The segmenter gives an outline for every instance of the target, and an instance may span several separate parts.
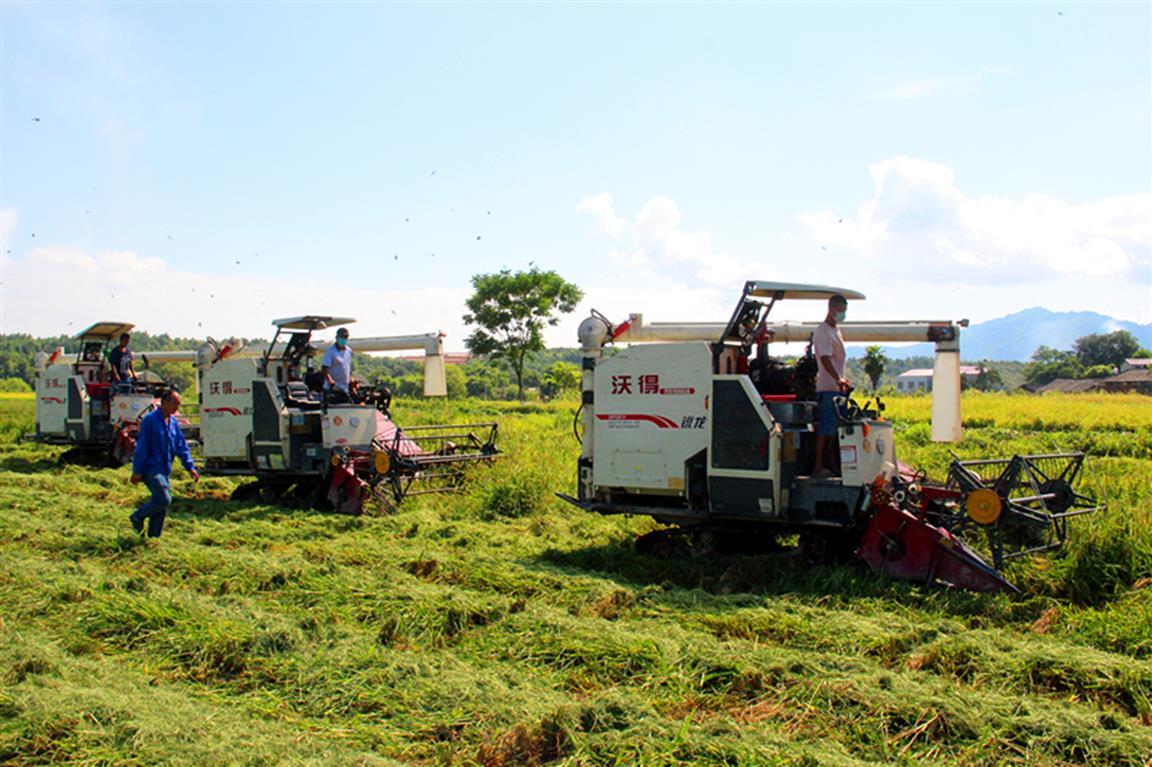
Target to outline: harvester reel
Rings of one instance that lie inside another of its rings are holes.
[[[1084,459],[1084,453],[1052,454],[1015,456],[1009,459],[965,461],[955,457],[949,469],[949,488],[959,491],[961,499],[953,514],[944,516],[944,526],[967,539],[970,545],[983,546],[973,539],[984,538],[987,553],[997,569],[1002,569],[1008,560],[1034,553],[1062,547],[1067,538],[1067,518],[1104,508],[1076,489]]]

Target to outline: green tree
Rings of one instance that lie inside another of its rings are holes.
[[[866,346],[866,355],[863,362],[863,368],[870,381],[872,391],[877,390],[886,365],[889,361],[887,357],[882,353],[880,346],[876,345]]]
[[[1033,386],[1042,386],[1058,378],[1080,378],[1083,373],[1083,366],[1076,353],[1069,351],[1063,351],[1044,346],[1040,346],[1034,353],[1030,362],[1024,366],[1024,374],[1026,382]]]
[[[466,340],[466,346],[473,354],[486,355],[502,360],[508,365],[516,379],[518,398],[524,400],[524,364],[529,355],[544,349],[543,330],[546,325],[556,325],[559,321],[557,314],[571,313],[583,295],[581,289],[566,281],[554,271],[543,271],[534,266],[530,270],[513,273],[506,269],[494,274],[479,274],[472,277],[474,293],[466,302],[469,312],[463,316],[464,322],[478,327]]]
[[[971,387],[980,391],[991,391],[1004,388],[1004,382],[1001,373],[990,365],[987,361],[981,361],[978,365],[978,372],[971,383]]]
[[[1082,375],[1083,378],[1089,378],[1093,379],[1106,378],[1116,374],[1116,369],[1110,365],[1106,364],[1099,364],[1084,368]]]
[[[446,365],[445,372],[447,396],[451,399],[460,399],[464,398],[468,395],[467,386],[467,378],[462,368],[458,365],[453,364],[451,365]]]
[[[541,395],[547,398],[553,398],[565,392],[579,389],[581,384],[581,371],[579,366],[569,362],[557,361],[548,368],[542,378],[540,389]]]
[[[1139,342],[1131,332],[1123,330],[1119,330],[1108,334],[1092,334],[1078,338],[1074,344],[1075,353],[1081,365],[1086,368],[1101,365],[1110,365],[1115,373],[1126,359],[1136,356],[1141,349]]]
[[[7,393],[28,393],[33,391],[32,387],[22,379],[17,377],[7,377],[5,378],[0,378],[0,392]]]
[[[493,399],[504,398],[506,389],[511,384],[507,371],[492,365],[477,361],[468,363],[465,367],[466,379],[466,389],[468,396],[485,399]]]

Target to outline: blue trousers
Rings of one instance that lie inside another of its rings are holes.
[[[142,523],[144,519],[148,519],[148,537],[160,537],[164,524],[167,512],[172,500],[169,477],[162,474],[146,474],[142,478],[145,485],[149,490],[151,494],[150,498],[137,508],[132,515],[133,520]]]

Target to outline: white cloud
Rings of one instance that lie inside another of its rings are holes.
[[[797,218],[820,244],[837,245],[866,254],[874,268],[892,278],[919,281],[934,279],[962,285],[1025,284],[1067,276],[1106,277],[1117,280],[1148,279],[1152,236],[1152,194],[1129,195],[1085,204],[1068,203],[1045,195],[1029,195],[1019,199],[968,195],[957,186],[954,172],[946,165],[908,157],[896,157],[871,165],[874,187],[873,197],[860,205],[854,217],[840,217],[828,211],[798,214]]]
[[[595,195],[586,196],[575,207],[576,211],[593,215],[597,217],[597,228],[601,233],[606,234],[614,238],[619,237],[627,226],[627,220],[615,214],[613,194],[606,192]]]
[[[933,80],[927,79],[908,82],[889,91],[887,95],[892,99],[905,100],[924,96],[955,85],[953,80]]]
[[[636,269],[648,280],[657,275],[679,277],[682,287],[701,282],[711,286],[738,287],[749,278],[765,279],[775,275],[775,270],[767,264],[735,258],[719,252],[714,248],[712,233],[706,230],[684,231],[681,209],[673,199],[659,195],[646,202],[630,223],[614,211],[611,194],[602,193],[593,197],[587,197],[575,208],[581,212],[596,215],[600,221],[621,222],[618,231],[629,230],[632,237],[632,248],[626,251],[614,250],[610,254],[614,260]],[[599,230],[611,234],[602,224]]]
[[[467,331],[461,319],[467,289],[428,289],[412,291],[390,291],[345,284],[251,275],[226,276],[174,270],[162,260],[127,251],[89,252],[60,245],[32,250],[19,259],[0,253],[4,276],[1,300],[0,333],[26,332],[37,336],[76,332],[93,322],[109,319],[131,322],[144,331],[190,337],[270,337],[272,319],[312,313],[358,317],[353,335],[390,336],[444,331],[446,348],[462,351]]]
[[[0,249],[6,251],[12,229],[15,224],[15,211],[12,209],[4,209],[0,211]]]

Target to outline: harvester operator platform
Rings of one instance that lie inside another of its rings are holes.
[[[846,358],[844,342],[838,323],[844,321],[848,302],[843,295],[835,294],[829,298],[826,318],[813,333],[813,352],[818,362],[816,385],[818,400],[818,415],[813,472],[812,477],[823,478],[832,476],[835,459],[826,460],[827,453],[838,453],[837,429],[839,420],[837,399],[848,393],[851,387],[844,374]]]

